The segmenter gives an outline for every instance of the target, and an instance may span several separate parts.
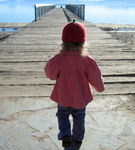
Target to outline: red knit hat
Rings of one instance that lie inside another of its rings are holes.
[[[80,23],[76,23],[74,19],[73,22],[66,24],[63,29],[62,36],[62,41],[65,42],[85,42],[86,40],[86,30],[84,26]]]

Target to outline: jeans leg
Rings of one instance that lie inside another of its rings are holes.
[[[65,136],[71,136],[71,127],[69,118],[70,112],[69,110],[65,108],[58,105],[58,110],[56,114],[56,115],[58,119],[59,130],[58,139],[60,140]]]
[[[85,107],[84,109],[76,110],[72,111],[73,121],[73,128],[72,132],[73,136],[72,134],[74,140],[82,142],[81,141],[83,140],[85,131]]]

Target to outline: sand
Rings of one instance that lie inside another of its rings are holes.
[[[125,29],[123,28],[130,29],[135,29],[135,25],[133,24],[106,24],[103,23],[99,24],[95,24],[96,26],[103,29],[107,31],[109,30],[113,30],[121,28]]]
[[[0,28],[18,28],[26,26],[28,23],[0,23]]]
[[[16,29],[21,28],[27,25],[29,23],[0,23],[0,28],[12,28]],[[6,32],[2,31],[4,32],[0,32],[0,40],[4,40],[4,39],[9,37],[11,35],[15,33],[15,31],[13,32]]]
[[[0,41],[3,40],[4,40],[10,36],[11,35],[15,33],[13,32],[0,32]]]
[[[114,39],[118,40],[122,43],[125,43],[129,45],[127,46],[134,47],[135,45],[135,25],[131,24],[96,24],[96,26],[100,28],[110,34],[111,34],[111,35]]]

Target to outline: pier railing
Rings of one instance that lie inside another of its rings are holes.
[[[58,4],[62,6],[61,7],[64,5],[65,7],[66,8],[79,17],[80,19],[85,20],[85,5],[70,4],[66,5],[64,4]],[[35,12],[35,21],[36,21],[47,12],[51,9],[55,8],[57,4],[56,5],[54,4],[36,4],[35,6],[34,4]]]
[[[85,5],[74,5],[76,4],[72,5],[74,4],[68,4],[70,5],[65,5],[66,8],[79,17],[80,19],[85,20]]]
[[[39,18],[40,20],[41,15],[42,16],[51,9],[55,8],[55,5],[53,4],[36,4],[35,6],[34,4],[35,12],[35,20],[36,22]]]

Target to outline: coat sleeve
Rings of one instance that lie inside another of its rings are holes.
[[[60,71],[57,63],[55,57],[54,57],[50,59],[47,63],[44,69],[46,76],[52,80],[57,80],[58,76],[60,75]]]
[[[104,84],[102,78],[101,72],[95,60],[92,58],[88,56],[87,58],[86,67],[86,76],[89,83],[94,87],[97,92],[103,92],[104,90]]]

